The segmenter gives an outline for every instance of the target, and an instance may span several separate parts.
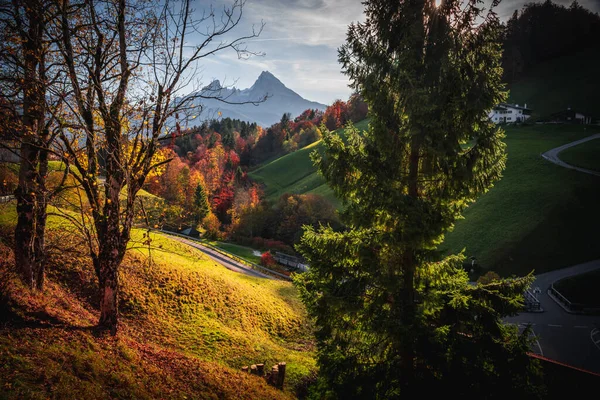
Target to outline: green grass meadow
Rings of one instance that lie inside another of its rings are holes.
[[[587,169],[600,172],[600,139],[595,139],[572,147],[560,152],[558,156],[562,161],[575,166]],[[600,131],[599,127],[598,131]]]
[[[334,195],[331,189],[326,185],[325,181],[317,172],[310,158],[310,154],[315,150],[321,152],[323,149],[322,141],[318,141],[306,147],[277,159],[257,169],[249,174],[252,179],[265,185],[265,195],[268,200],[275,201],[284,193],[302,194],[311,193],[318,194],[325,197],[338,207],[342,204]],[[366,130],[368,126],[368,120],[363,120],[354,125],[360,130]],[[343,128],[336,130],[336,134],[343,134]]]
[[[600,197],[600,178],[554,165],[540,156],[545,151],[596,133],[588,127],[572,125],[536,125],[506,128],[506,140],[508,155],[507,166],[502,179],[464,212],[465,219],[457,222],[453,231],[447,234],[445,242],[439,247],[445,252],[458,253],[464,248],[466,257],[474,256],[484,269],[493,270],[503,276],[520,275],[533,271],[540,273],[600,258],[600,209],[597,204]]]

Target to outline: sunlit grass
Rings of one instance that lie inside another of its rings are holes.
[[[116,340],[94,336],[86,327],[94,326],[98,317],[95,276],[84,248],[79,247],[77,252],[52,252],[46,289],[42,295],[31,295],[26,291],[18,291],[13,305],[17,313],[31,316],[34,327],[14,335],[10,329],[0,334],[0,364],[11,370],[11,374],[3,374],[0,366],[0,398],[41,397],[54,396],[76,398],[128,397],[133,398],[287,398],[300,378],[315,368],[311,328],[295,288],[288,282],[253,277],[231,271],[216,263],[195,249],[161,234],[151,233],[149,247],[143,229],[134,229],[128,252],[121,267],[120,334]],[[265,361],[268,367],[279,361],[287,361],[287,392],[281,392],[267,387],[262,379],[241,374],[240,367]],[[17,218],[13,203],[0,206],[0,226],[3,238],[10,242],[10,232]],[[52,216],[49,220],[49,242],[56,242],[52,237],[59,235],[67,247],[62,220]],[[37,328],[38,310],[52,319],[54,327]],[[40,384],[40,380],[52,383],[47,385]]]
[[[313,193],[321,195],[331,200],[335,199],[333,192],[326,184],[324,179],[318,174],[310,158],[310,154],[315,150],[322,151],[323,147],[322,141],[318,141],[306,147],[277,159],[250,173],[249,176],[253,179],[265,185],[265,194],[268,200],[275,201],[284,193],[302,194],[309,193]],[[364,120],[354,124],[358,130],[366,130],[368,126],[368,120]],[[343,128],[336,131],[337,134],[343,135]],[[332,202],[338,207],[341,203],[337,200]]]
[[[260,264],[260,255],[255,255],[256,250],[249,247],[230,243],[215,241],[207,241],[207,243],[221,249],[225,251],[233,254],[245,260],[256,264]],[[258,253],[262,253],[259,250]]]

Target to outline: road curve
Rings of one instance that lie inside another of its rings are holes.
[[[543,158],[553,163],[563,167],[575,170],[592,175],[600,176],[600,172],[586,169],[574,166],[564,162],[558,157],[559,153],[566,149],[586,142],[592,140],[596,139],[600,139],[600,134],[597,134],[572,142],[550,150],[542,154]]]
[[[197,242],[185,239],[177,236],[169,235],[171,239],[179,241],[195,248],[201,251],[214,261],[228,269],[237,272],[256,277],[270,279],[275,279],[270,276],[257,271],[245,265],[227,257]]]
[[[556,281],[564,278],[589,272],[600,269],[600,260],[596,260],[574,266],[537,275],[531,289],[538,287],[541,293],[537,296],[545,312],[539,313],[529,313],[525,312],[513,317],[506,318],[504,321],[521,326],[531,325],[536,336],[536,343],[535,352],[552,359],[580,368],[600,374],[600,346],[596,346],[593,334],[597,328],[600,328],[600,316],[571,314],[567,312],[549,296],[547,292],[551,284]]]

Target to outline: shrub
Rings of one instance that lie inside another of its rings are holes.
[[[260,260],[260,264],[263,266],[268,267],[272,267],[276,265],[277,264],[270,252],[267,252],[263,253]]]
[[[202,224],[206,228],[205,235],[206,237],[212,239],[220,239],[222,235],[219,229],[221,225],[216,215],[211,212],[203,219]]]

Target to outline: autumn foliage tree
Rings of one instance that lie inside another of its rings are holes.
[[[65,129],[61,136],[64,159],[76,172],[73,177],[84,190],[89,204],[93,224],[82,226],[99,283],[100,301],[100,326],[116,334],[118,318],[119,269],[128,244],[134,219],[137,194],[151,172],[168,160],[156,161],[155,157],[162,139],[172,138],[166,128],[169,121],[197,115],[200,111],[194,104],[197,99],[219,97],[194,80],[194,71],[202,59],[229,48],[242,56],[252,55],[243,45],[244,40],[257,36],[262,28],[233,39],[231,33],[241,20],[244,1],[235,1],[231,7],[225,7],[220,18],[211,11],[197,18],[192,11],[190,1],[166,2],[159,5],[136,0],[112,0],[104,2],[91,0],[83,3],[61,2],[54,28],[68,79],[65,91],[69,96],[70,112],[61,115]],[[198,90],[185,95],[179,94],[181,89],[196,86]],[[191,33],[198,35],[190,45]]]

